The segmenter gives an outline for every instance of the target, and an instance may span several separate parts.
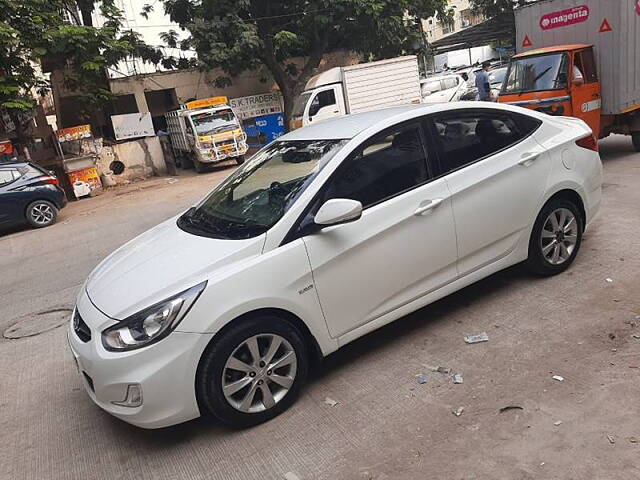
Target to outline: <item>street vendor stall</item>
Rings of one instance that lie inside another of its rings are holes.
[[[79,198],[90,195],[102,188],[99,174],[96,167],[98,152],[96,141],[91,131],[90,125],[81,125],[56,131],[57,144],[58,152],[62,160],[63,168],[68,178],[75,197]]]

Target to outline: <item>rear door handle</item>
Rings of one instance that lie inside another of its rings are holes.
[[[425,215],[429,213],[437,207],[442,203],[444,199],[440,198],[436,199],[428,200],[422,202],[418,208],[414,211],[414,215],[419,216]]]
[[[518,164],[524,166],[528,166],[536,160],[540,155],[540,153],[528,152],[523,154],[522,154],[521,158],[518,162]]]

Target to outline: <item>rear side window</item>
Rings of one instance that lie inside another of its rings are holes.
[[[462,110],[432,116],[435,137],[439,154],[440,166],[440,174],[445,174],[463,167],[520,141],[534,130],[539,124],[534,118],[529,121],[527,116],[520,115],[522,124],[516,121],[514,116],[506,112],[472,111]]]
[[[422,93],[424,95],[436,93],[442,89],[441,82],[442,81],[436,80],[435,81],[431,81],[426,83],[423,83],[421,87]]]
[[[444,89],[446,89],[455,88],[458,84],[457,80],[455,78],[451,77],[443,79],[443,83]]]
[[[16,169],[0,169],[0,186],[3,186],[13,182],[13,181],[17,179],[21,176],[20,172]]]
[[[409,190],[427,181],[429,177],[427,170],[426,156],[419,125],[409,125],[379,134],[363,145],[335,174],[327,185],[325,200],[333,198],[346,198],[360,201],[365,208]]]

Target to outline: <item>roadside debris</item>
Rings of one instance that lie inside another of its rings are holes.
[[[455,374],[451,377],[452,379],[454,384],[461,384],[463,383],[463,379],[462,374]]]
[[[615,439],[612,435],[608,434],[607,437],[608,440],[610,444],[615,444]]]
[[[524,410],[524,408],[522,406],[518,405],[509,405],[499,409],[499,413],[502,413],[506,411],[513,410]]]
[[[633,444],[639,443],[639,441],[637,437],[632,437],[634,436],[630,437],[628,438],[630,439],[628,439],[630,443],[635,443]]]
[[[554,421],[554,426],[560,426],[562,423],[562,421],[556,421],[555,423]]]
[[[609,339],[613,340],[614,338],[615,340],[616,336],[614,333],[609,333],[608,335]]]
[[[457,417],[461,416],[464,411],[464,407],[461,406],[454,410],[452,410],[452,413]]]
[[[555,380],[562,382],[564,381],[564,377],[563,377],[559,375],[554,375],[551,377]]]
[[[284,479],[287,480],[300,480],[300,479],[295,473],[291,472],[287,472],[284,476]]]
[[[433,372],[435,372],[447,375],[451,373],[451,369],[447,367],[441,366],[433,366],[425,364],[422,364],[423,367]]]
[[[632,337],[636,339],[640,339],[640,334],[632,334]]]
[[[416,376],[415,374],[415,378],[418,384],[426,384],[428,380],[428,378],[426,375],[422,374],[417,374]]]
[[[167,181],[168,184],[173,184],[179,181],[178,180],[177,178],[171,178],[167,179]]]
[[[479,343],[481,342],[485,342],[489,340],[488,334],[486,332],[482,332],[482,333],[475,335],[469,335],[464,337],[464,341],[469,344]]]
[[[330,398],[331,397],[326,397],[324,401],[324,403],[332,407],[336,406],[339,402]]]
[[[607,278],[604,280],[608,283],[612,283],[613,281],[614,280],[610,278]]]

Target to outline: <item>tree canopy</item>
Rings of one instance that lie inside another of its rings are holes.
[[[0,0],[0,109],[9,113],[13,117],[34,107],[34,92],[44,93],[49,87],[49,83],[39,67],[41,60],[45,59],[64,69],[66,87],[79,95],[87,111],[101,107],[112,98],[106,82],[105,69],[117,65],[121,60],[134,56],[154,64],[160,63],[164,58],[160,50],[145,44],[137,33],[122,28],[122,12],[114,5],[113,0],[104,0],[97,5],[88,0]],[[101,27],[93,27],[90,14],[98,7],[104,22]]]
[[[446,14],[447,0],[181,0],[163,0],[166,10],[172,20],[191,33],[190,44],[196,49],[201,68],[220,68],[230,76],[263,66],[267,68],[283,95],[285,114],[288,120],[295,96],[301,92],[306,82],[314,73],[326,53],[340,49],[360,53],[366,60],[392,57],[408,52],[415,52],[422,44],[422,32],[420,19],[430,17],[437,13]],[[302,63],[293,61],[294,57],[303,57]],[[221,84],[226,80],[220,77]]]

